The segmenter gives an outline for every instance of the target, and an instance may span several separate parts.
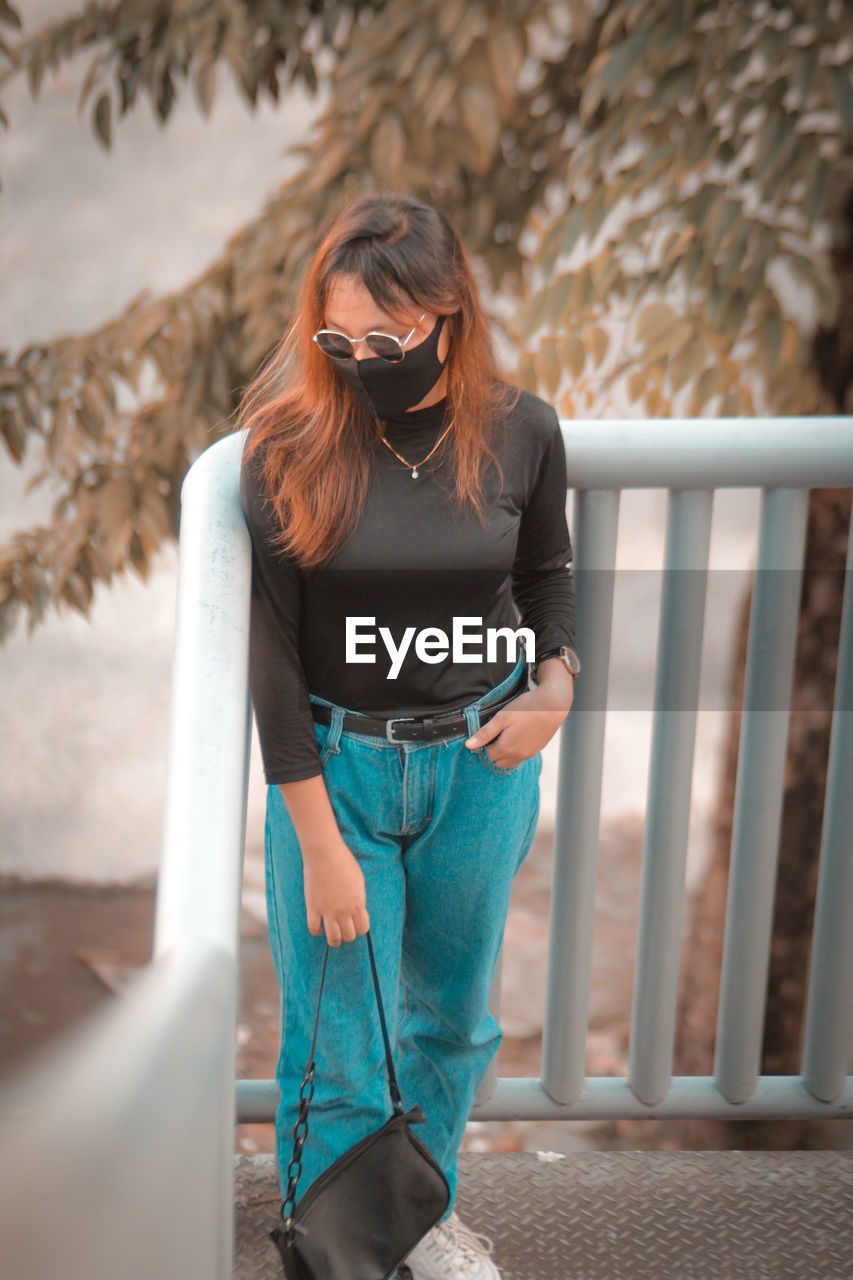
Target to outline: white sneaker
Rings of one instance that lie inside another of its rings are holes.
[[[406,1257],[404,1266],[408,1268],[413,1280],[501,1280],[501,1274],[491,1259],[492,1242],[474,1233],[462,1224],[454,1212],[444,1221],[433,1228]]]

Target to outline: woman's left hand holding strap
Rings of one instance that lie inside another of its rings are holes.
[[[486,751],[493,763],[502,768],[512,769],[542,749],[558,730],[570,711],[574,695],[574,678],[558,658],[542,661],[537,672],[539,684],[514,698],[485,723],[464,744],[473,751],[498,738],[495,751]]]

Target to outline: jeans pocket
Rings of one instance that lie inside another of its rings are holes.
[[[486,767],[490,771],[499,775],[509,776],[519,771],[526,761],[521,761],[518,765],[507,768],[498,765],[488,756],[485,745],[476,749],[476,755]]]

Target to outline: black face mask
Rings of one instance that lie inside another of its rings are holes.
[[[353,357],[334,362],[336,370],[358,398],[377,418],[384,419],[398,417],[420,402],[436,384],[444,369],[444,363],[438,359],[437,350],[444,317],[439,316],[432,332],[427,339],[417,346],[406,350],[403,361],[389,362],[379,357],[357,360]]]

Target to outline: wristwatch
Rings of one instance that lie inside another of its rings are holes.
[[[536,675],[539,665],[548,658],[557,657],[563,662],[566,668],[573,677],[577,677],[581,670],[581,664],[578,655],[571,647],[564,645],[558,648],[547,651],[539,657],[535,665],[533,673],[534,680],[537,684]]]

